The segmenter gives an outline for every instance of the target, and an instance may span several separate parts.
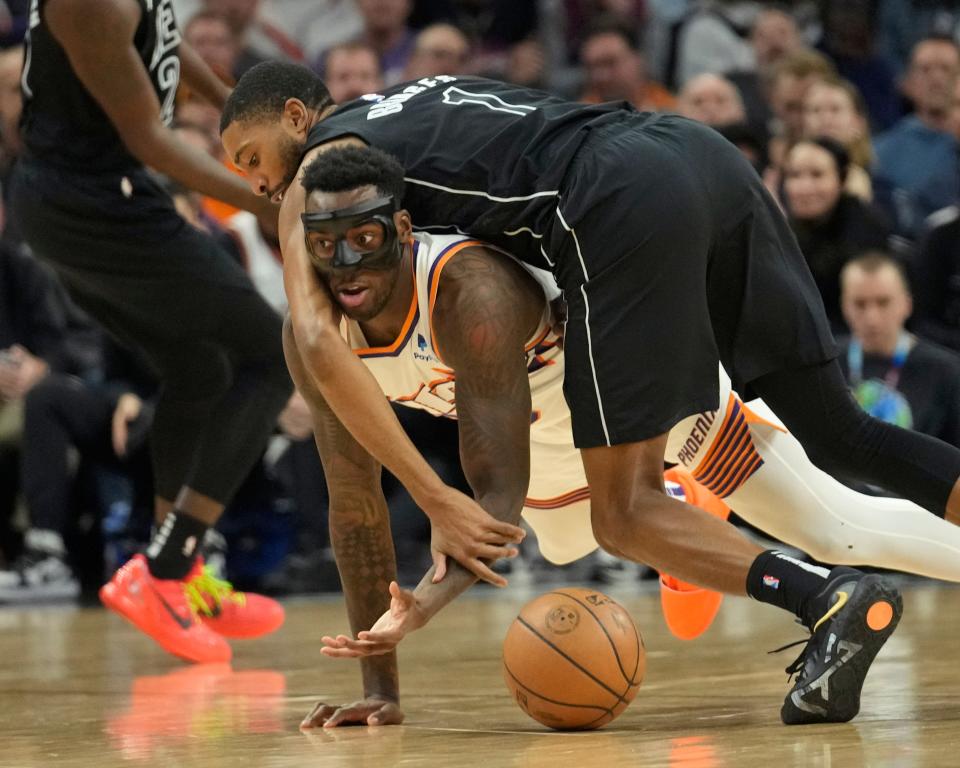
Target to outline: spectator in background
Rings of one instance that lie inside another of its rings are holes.
[[[682,115],[714,127],[718,127],[745,123],[747,116],[741,96],[735,85],[725,77],[711,74],[703,74],[690,79],[681,91],[678,100],[678,110]]]
[[[846,192],[869,202],[872,198],[872,184],[868,170],[873,164],[873,153],[865,104],[859,92],[853,84],[846,80],[831,77],[815,83],[808,89],[803,106],[803,135],[808,138],[823,136],[834,139],[845,147],[850,156],[850,166],[844,188]]]
[[[836,75],[833,65],[826,57],[814,51],[802,49],[783,58],[773,66],[769,76],[768,95],[769,102],[774,118],[772,134],[776,136],[787,146],[791,145],[803,135],[804,123],[804,103],[807,91],[816,82]]]
[[[770,163],[767,184],[769,189],[779,189],[782,177],[784,156],[787,149],[804,135],[804,103],[807,92],[813,84],[829,77],[835,77],[836,73],[830,61],[820,53],[807,49],[800,49],[777,62],[769,71],[767,85],[767,95],[773,118],[768,125],[770,138],[768,149]]]
[[[884,130],[894,123],[899,115],[899,101],[895,88],[894,70],[883,57],[875,52],[877,0],[845,0],[841,2],[827,2],[822,4],[821,18],[823,25],[821,48],[833,61],[840,76],[854,83],[863,96],[866,103],[872,129],[876,131]]]
[[[357,0],[357,6],[364,21],[364,30],[361,39],[374,49],[378,54],[385,84],[389,86],[402,81],[404,72],[414,49],[415,33],[408,25],[408,20],[412,10],[412,0]]]
[[[957,158],[958,140],[949,132],[951,107],[955,83],[960,73],[960,50],[952,40],[943,38],[927,38],[916,45],[912,56],[905,89],[915,105],[915,113],[902,118],[894,127],[877,137],[875,141],[876,163],[874,171],[876,199],[888,210],[901,234],[911,238],[919,236],[924,219],[935,211],[953,204],[960,193],[960,165]]]
[[[23,47],[19,45],[0,51],[0,191],[3,197],[3,204],[0,209],[0,237],[3,241],[16,245],[22,242],[22,238],[15,224],[6,215],[8,186],[6,183],[8,174],[15,160],[22,153],[22,143],[19,131],[19,124],[22,107],[22,96],[20,84],[20,77],[23,65]]]
[[[19,122],[22,109],[22,97],[20,87],[20,76],[23,66],[24,50],[21,45],[0,51],[0,141],[2,141],[2,155],[0,161],[5,169],[20,153],[22,144],[19,133]]]
[[[486,75],[502,78],[506,76],[513,47],[536,39],[539,33],[539,21],[538,0],[439,0],[433,4],[433,12],[428,22],[449,22],[464,32],[471,45],[470,73]],[[522,45],[528,55],[532,49],[529,45]],[[431,3],[417,3],[418,7],[429,7]],[[521,68],[529,70],[524,64]]]
[[[757,15],[750,33],[750,41],[754,54],[754,66],[750,69],[731,71],[723,73],[739,89],[747,114],[747,122],[750,126],[767,127],[772,117],[772,113],[766,97],[764,84],[776,64],[784,58],[804,48],[796,21],[787,9],[778,6],[764,7]]]
[[[889,238],[889,228],[880,213],[861,200],[844,192],[844,185],[849,167],[849,156],[843,146],[829,138],[803,139],[788,151],[785,162],[783,183],[786,208],[790,223],[822,296],[827,314],[835,333],[845,329],[840,303],[839,273],[848,260],[867,249],[886,249]]]
[[[218,77],[231,87],[242,74],[238,67],[240,52],[238,41],[225,17],[208,10],[194,14],[183,28],[183,34],[185,39]]]
[[[73,374],[86,370],[96,363],[91,332],[48,269],[7,243],[0,243],[0,545],[9,555],[12,542],[9,520],[18,488],[17,456],[22,434],[24,399],[51,371]]]
[[[328,49],[335,45],[359,37],[363,30],[363,22],[354,0],[263,0],[259,10],[259,17],[271,21],[274,33],[282,33],[302,55],[303,61],[319,65]],[[286,58],[299,62],[297,55],[284,54]],[[272,57],[276,54],[267,53]]]
[[[676,49],[672,57],[675,63],[670,69],[672,77],[667,83],[679,89],[695,76],[705,73],[723,73],[755,69],[754,51],[749,40],[751,29],[761,7],[761,3],[742,0],[699,0],[674,32]]]
[[[871,252],[850,261],[844,268],[841,276],[843,311],[851,330],[851,337],[842,344],[840,362],[855,397],[867,412],[880,419],[939,438],[953,445],[960,445],[960,358],[951,351],[906,332],[905,324],[913,309],[906,277],[900,265],[886,253]]]
[[[677,101],[664,87],[647,79],[646,65],[634,33],[619,21],[610,17],[599,20],[587,35],[581,48],[580,56],[585,72],[585,89],[579,99],[592,103],[620,100],[627,100],[639,110],[668,111],[675,109]]]
[[[441,74],[455,75],[464,73],[470,51],[470,44],[465,34],[459,28],[447,23],[437,23],[424,28],[415,38],[413,51],[404,74],[404,80],[413,80],[432,75]]]
[[[77,598],[81,587],[69,563],[65,536],[74,520],[71,451],[79,451],[81,463],[89,466],[94,462],[113,471],[126,474],[136,461],[149,486],[149,456],[141,450],[145,445],[154,409],[144,401],[153,395],[157,386],[148,368],[116,343],[103,339],[104,361],[99,382],[60,373],[51,373],[38,382],[25,396],[21,476],[30,524],[24,536],[24,552],[9,569],[0,571],[0,603],[16,603]],[[141,488],[141,493],[149,496],[150,488]]]
[[[504,81],[530,88],[541,89],[547,89],[546,74],[546,55],[543,47],[537,39],[531,38],[515,44],[508,51],[505,70],[503,76]]]
[[[324,58],[323,79],[335,103],[342,104],[369,93],[374,93],[385,87],[377,51],[367,43],[358,41],[337,45],[328,50]]]
[[[279,44],[273,40],[272,25],[266,24],[259,15],[260,0],[202,0],[201,10],[223,18],[230,28],[237,51],[236,61],[231,71],[237,79],[249,69],[262,61],[272,58],[293,58],[298,55],[297,61],[302,61],[302,54],[295,45]],[[285,36],[281,34],[279,39],[283,40]]]

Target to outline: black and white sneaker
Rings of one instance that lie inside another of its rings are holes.
[[[899,591],[877,575],[869,575],[847,568],[836,568],[831,573],[826,587],[812,602],[818,615],[809,622],[812,635],[798,659],[785,670],[796,677],[794,687],[786,697],[781,712],[782,721],[787,725],[849,721],[859,713],[861,689],[868,671],[877,653],[896,628],[902,613],[902,599]]]
[[[75,600],[80,592],[80,585],[69,566],[62,558],[46,553],[29,550],[15,562],[12,569],[0,571],[0,604],[18,604],[34,602],[67,601]]]

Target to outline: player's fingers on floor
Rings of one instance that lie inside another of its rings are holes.
[[[331,715],[335,712],[337,708],[333,706],[325,704],[321,702],[314,706],[313,710],[304,718],[300,725],[300,729],[305,729],[321,727]]]
[[[379,708],[378,710],[370,715],[367,720],[368,725],[390,725],[403,723],[404,715],[397,704],[389,703]]]
[[[343,725],[365,724],[367,718],[370,713],[368,708],[360,708],[352,705],[341,707],[335,711],[333,714],[324,724],[324,728],[331,728]]]

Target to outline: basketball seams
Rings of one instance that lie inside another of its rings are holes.
[[[618,702],[623,702],[627,703],[623,695],[619,694],[578,662],[543,635],[527,622],[522,615],[518,615],[517,621],[536,637],[553,650],[565,660],[592,680],[599,686],[608,692],[616,698]]]
[[[608,640],[615,657],[622,676],[628,686],[627,691],[634,685],[640,684],[631,677],[633,676],[628,677],[621,660],[619,652],[615,644],[606,627],[601,620],[587,604],[575,596],[563,591],[556,590],[549,593],[563,596],[575,601],[585,609],[595,620]],[[638,644],[637,658],[634,676],[639,665],[640,651],[639,636],[637,636]],[[638,635],[632,619],[630,623],[634,628],[635,635]]]
[[[539,693],[520,680],[512,671],[504,658],[503,665],[505,670],[519,687],[539,698],[544,701],[556,705],[579,709],[591,709],[600,710],[604,713],[598,719],[607,716],[614,716],[613,708],[608,708],[601,705],[579,704],[570,703],[553,699],[545,696]]]

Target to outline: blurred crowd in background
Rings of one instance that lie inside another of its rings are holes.
[[[478,75],[507,80],[586,102],[625,100],[641,110],[678,112],[715,128],[744,152],[789,220],[823,297],[851,388],[861,405],[879,418],[960,444],[960,0],[828,0],[779,3],[709,0],[173,0],[182,34],[228,85],[261,60],[291,60],[321,73],[337,103],[430,74]],[[154,379],[137,355],[118,346],[73,307],[49,271],[32,258],[12,224],[0,223],[0,603],[36,599],[13,573],[24,553],[42,551],[48,568],[59,569],[61,589],[44,596],[71,599],[89,592],[149,537],[152,499],[148,446]],[[338,583],[326,529],[326,491],[306,405],[295,393],[277,422],[275,435],[208,543],[208,557],[241,587],[279,594],[336,590]],[[279,247],[252,216],[163,181],[188,223],[208,232],[244,266],[257,287],[280,314],[285,308]],[[28,0],[0,2],[0,186],[21,149],[17,128]],[[417,581],[430,563],[428,522],[397,483],[385,474],[402,582]],[[458,462],[456,423],[400,408],[401,421],[444,479],[467,490]],[[181,88],[174,119],[179,136],[229,165],[219,142],[217,111]],[[609,579],[614,564],[600,555],[576,566],[579,578]],[[560,573],[540,559],[531,540],[523,554],[526,570],[545,580]]]

